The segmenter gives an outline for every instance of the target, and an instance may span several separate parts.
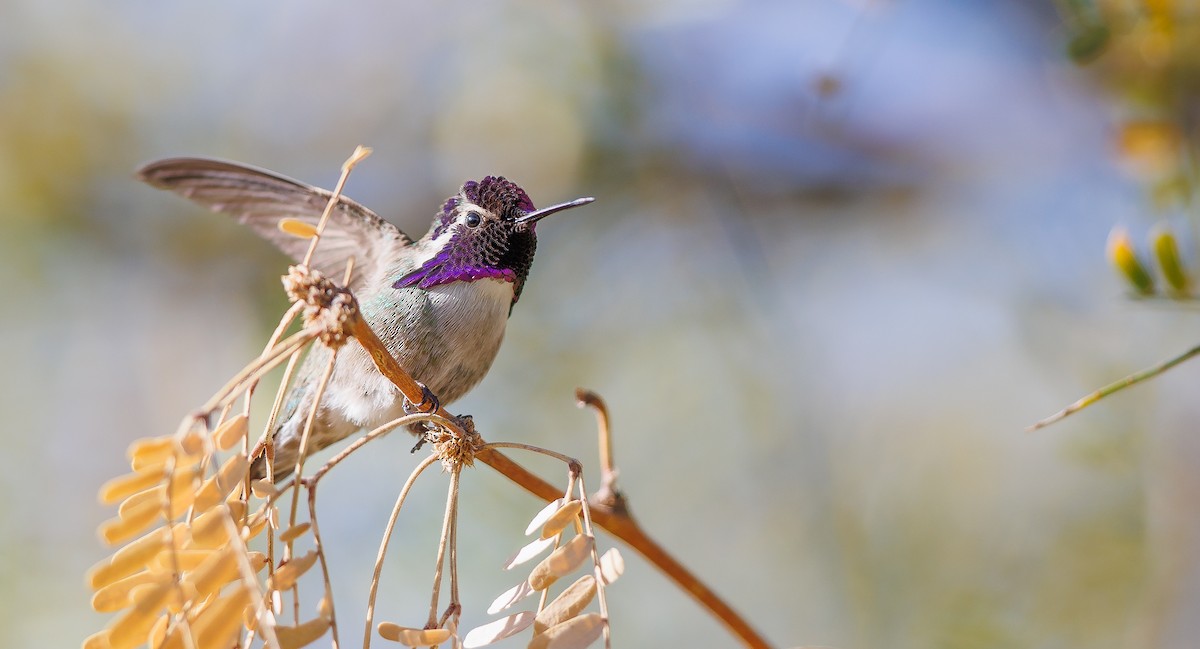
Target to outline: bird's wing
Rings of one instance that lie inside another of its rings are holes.
[[[300,220],[316,227],[332,193],[265,170],[236,163],[204,158],[170,158],[149,163],[136,172],[137,178],[157,188],[169,190],[216,211],[230,214],[297,261],[302,261],[311,241],[280,231],[279,222],[285,218]],[[400,230],[357,202],[342,196],[329,218],[310,265],[339,283],[342,279],[348,259],[355,256],[355,270],[348,286],[353,290],[375,280],[362,272],[382,272],[387,260],[413,241]]]

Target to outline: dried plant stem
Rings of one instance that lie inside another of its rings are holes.
[[[314,542],[314,546],[322,572],[322,576],[325,589],[324,598],[328,601],[329,609],[330,627],[332,639],[332,649],[338,649],[339,641],[337,621],[332,591],[332,585],[323,545],[321,540],[316,511],[316,489],[315,484],[307,484],[309,513]]]
[[[369,649],[372,635],[372,629],[375,605],[380,578],[388,544],[395,527],[399,514],[408,494],[416,480],[424,470],[440,459],[435,455],[430,455],[415,468],[401,489],[382,538],[370,586],[364,634],[363,649]]]
[[[303,468],[307,453],[312,430],[321,402],[322,397],[334,370],[338,350],[334,349],[313,395],[312,405],[307,416],[302,434],[293,474],[298,477],[303,475]],[[289,527],[296,525],[296,518],[298,506],[299,492],[302,480],[296,478],[293,482],[293,496],[288,523]],[[290,541],[287,547],[291,547]]]
[[[455,557],[451,548],[457,521],[458,490],[461,474],[461,466],[456,466],[450,473],[447,501],[436,560],[434,578],[429,615],[426,624],[426,629],[438,628],[438,617],[437,613],[443,570],[448,549],[450,550],[452,564]],[[452,610],[459,605],[457,598],[457,583],[452,583],[452,591],[451,600],[448,610]],[[456,567],[451,565],[452,582],[457,578]]]
[[[283,335],[286,330],[298,316],[304,307],[303,303],[295,302],[287,310],[270,337],[260,356],[268,355]],[[246,387],[243,414],[249,416],[252,397],[259,381],[255,380]],[[243,450],[248,454],[249,435],[243,443],[248,447]],[[281,385],[287,385],[286,379]]]
[[[318,327],[306,327],[283,341],[268,353],[259,357],[246,366],[224,386],[199,410],[203,413],[209,413],[223,407],[232,399],[239,395],[248,383],[255,381],[281,363],[283,358],[301,349],[319,334]]]
[[[371,154],[372,148],[359,145],[347,160],[343,163],[340,177],[318,223],[315,235],[312,239],[310,245],[302,262],[302,266],[309,267],[312,256],[328,221],[329,216],[336,205],[350,173],[357,164]]]
[[[384,424],[357,439],[333,457],[324,465],[305,480],[313,486],[331,469],[366,444],[393,431],[397,428],[422,421],[445,421],[440,417],[421,413],[401,417]]]
[[[1156,376],[1189,359],[1200,353],[1200,346],[1196,346],[1175,357],[1138,372],[1134,373],[1101,388],[1083,397],[1060,411],[1029,426],[1026,431],[1031,432],[1052,424],[1091,405],[1108,396],[1121,390]]]
[[[743,618],[701,581],[647,535],[626,510],[610,509],[601,505],[595,505],[591,513],[594,522],[640,553],[725,625],[728,630],[740,639],[745,646],[753,648],[769,648],[769,643]],[[382,374],[394,383],[412,403],[421,403],[422,389],[394,359],[383,344],[359,315],[346,324],[350,332],[366,350]],[[510,459],[496,448],[484,447],[476,453],[476,459],[483,462],[531,493],[548,502],[559,497],[559,490]],[[450,414],[442,407],[435,412],[439,416],[450,418]],[[369,615],[367,635],[369,640],[370,620]]]
[[[604,622],[603,631],[606,649],[611,649],[611,634],[610,619],[607,604],[603,573],[601,568],[599,551],[594,541],[595,535],[583,475],[581,473],[578,477],[579,485],[579,497],[582,504],[583,532],[593,538],[591,553],[593,561],[593,572],[596,582],[597,598],[601,616]]]

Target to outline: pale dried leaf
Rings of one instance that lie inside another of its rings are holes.
[[[137,572],[147,565],[171,540],[171,533],[164,528],[159,528],[122,547],[109,559],[94,566],[89,572],[89,583],[93,589],[98,589]]]
[[[550,502],[541,510],[536,514],[527,527],[525,531],[525,535],[530,535],[536,530],[541,529],[544,524],[562,505],[564,499],[560,498]]]
[[[452,636],[448,629],[420,629],[405,627],[389,622],[383,622],[377,625],[377,631],[382,638],[403,644],[412,647],[432,646],[446,642]]]
[[[530,585],[537,590],[543,590],[553,584],[556,579],[573,571],[587,558],[591,551],[593,541],[591,536],[583,535],[577,535],[564,545],[558,548],[535,567],[528,578]]]
[[[541,538],[549,538],[557,535],[577,518],[582,509],[582,505],[581,501],[573,499],[565,503],[548,518],[542,527]]]
[[[216,600],[201,613],[197,617],[191,626],[197,647],[226,647],[230,645],[235,635],[242,626],[242,612],[251,601],[250,592],[245,588],[237,588],[228,594]]]
[[[545,633],[536,635],[528,645],[529,649],[584,649],[602,636],[604,625],[604,619],[597,613],[591,613],[586,615],[574,618],[563,623],[550,628]]]
[[[233,501],[211,509],[196,517],[193,521],[191,527],[191,538],[194,545],[203,548],[213,548],[223,546],[229,539],[230,520],[240,519],[244,514],[246,507],[245,503],[240,501]]]
[[[330,619],[323,617],[319,617],[296,626],[275,626],[275,632],[281,649],[298,649],[312,643],[324,635],[330,627]]]
[[[144,531],[151,523],[155,522],[159,509],[153,506],[133,518],[119,518],[107,520],[100,525],[99,532],[102,540],[109,545],[115,545],[123,542]]]
[[[130,592],[130,597],[133,602],[133,608],[113,621],[109,628],[108,642],[113,649],[130,649],[147,643],[149,632],[161,612],[167,595],[174,584],[168,583],[136,585]]]
[[[212,552],[208,558],[186,577],[186,581],[195,587],[200,597],[205,597],[220,590],[226,584],[238,578],[238,566],[237,559],[232,550],[223,549]]]
[[[275,484],[265,478],[251,481],[251,492],[257,497],[263,499],[267,499],[278,495],[279,491]]]
[[[109,633],[108,629],[104,629],[87,637],[82,644],[82,649],[110,649],[111,646],[108,640]]]
[[[138,492],[143,491],[160,483],[164,477],[162,471],[136,472],[123,475],[106,482],[99,491],[99,499],[102,504],[112,504]]]
[[[170,581],[171,575],[164,573],[152,573],[145,570],[114,582],[97,590],[92,599],[92,607],[96,612],[107,613],[114,612],[129,606],[133,603],[129,592],[135,587],[146,584]]]
[[[278,538],[281,543],[287,543],[299,537],[307,532],[311,527],[311,523],[307,522],[303,522],[291,527],[280,533]]]
[[[595,596],[596,590],[596,581],[592,575],[584,575],[565,590],[541,611],[537,614],[534,626],[535,634],[543,633],[548,629],[573,618],[583,611]]]
[[[239,414],[224,423],[214,431],[213,436],[214,442],[218,449],[223,450],[228,450],[232,448],[242,441],[246,436],[248,432],[248,417],[244,414]]]
[[[475,628],[468,632],[463,640],[463,648],[472,649],[489,645],[519,633],[528,627],[534,620],[534,613],[527,611],[523,611]]]
[[[311,568],[317,559],[317,552],[313,550],[301,556],[292,559],[276,569],[270,580],[271,589],[282,591],[291,588],[301,576]]]
[[[308,222],[292,218],[282,218],[278,223],[278,228],[283,232],[302,239],[310,239],[317,235],[317,227]]]
[[[554,545],[556,539],[552,538],[539,538],[527,544],[519,550],[504,563],[503,568],[507,570],[527,562],[538,556],[547,549]]]
[[[529,584],[528,581],[523,581],[504,592],[493,601],[487,610],[488,615],[493,615],[503,610],[508,608],[526,597],[536,592]]]
[[[205,511],[225,500],[232,490],[241,482],[250,466],[250,462],[245,455],[238,454],[231,457],[223,464],[216,475],[206,480],[195,496],[195,508],[199,511]]]
[[[606,585],[613,583],[623,574],[625,567],[623,557],[617,548],[613,546],[600,557],[600,567],[603,583]]]

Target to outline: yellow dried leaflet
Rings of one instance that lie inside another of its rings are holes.
[[[534,517],[527,526],[524,534],[528,535],[532,534],[534,530],[540,529],[543,525],[563,504],[563,499],[560,498],[548,503]]]
[[[228,647],[232,642],[236,633],[242,628],[242,610],[250,603],[251,597],[249,591],[244,588],[238,588],[218,599],[197,616],[191,624],[195,648]],[[169,638],[164,649],[173,649],[174,645]],[[182,649],[187,644],[182,642],[183,638],[179,637],[180,642],[178,646]]]
[[[377,631],[382,638],[412,647],[430,646],[443,643],[449,640],[452,634],[446,629],[420,629],[404,627],[388,622],[382,622],[377,627]]]
[[[615,546],[604,553],[600,558],[600,567],[603,583],[606,585],[613,583],[623,574],[625,568],[623,557]]]
[[[301,576],[311,568],[317,559],[317,554],[315,550],[292,559],[278,568],[270,579],[270,589],[282,591],[291,588]]]
[[[186,432],[180,440],[180,447],[186,455],[193,456],[198,456],[205,453],[205,434],[200,431],[194,429]]]
[[[107,520],[100,525],[99,532],[101,538],[107,545],[117,545],[143,532],[156,519],[156,512],[152,509],[137,518],[123,519],[119,518]]]
[[[191,527],[191,537],[193,545],[200,548],[213,548],[223,546],[229,539],[230,520],[235,522],[245,514],[246,504],[240,501],[233,501],[211,509],[196,517],[193,521]]]
[[[603,618],[598,613],[591,613],[586,615],[574,618],[563,623],[550,628],[544,633],[535,635],[528,645],[529,649],[581,649],[588,646],[597,640],[603,632],[604,624]]]
[[[249,467],[249,462],[246,456],[240,454],[231,457],[223,464],[216,475],[206,480],[195,497],[195,508],[199,511],[205,511],[222,502],[241,481]]]
[[[164,615],[157,618],[148,635],[149,638],[148,643],[150,647],[160,647],[165,639],[168,625],[170,620],[169,617]]]
[[[113,621],[109,628],[108,642],[112,649],[131,649],[147,643],[149,631],[164,608],[164,601],[171,588],[172,584],[147,584],[133,588],[131,598],[135,602],[133,608]]]
[[[582,503],[578,500],[571,500],[564,504],[547,519],[542,528],[541,538],[545,539],[555,536],[561,532],[568,524],[572,523],[582,510]]]
[[[182,549],[175,552],[162,552],[147,565],[152,572],[173,572],[177,569],[181,571],[193,570],[212,554],[211,550]]]
[[[254,551],[256,552],[249,552],[247,557],[253,572],[258,573],[267,563],[267,557],[265,553]]]
[[[214,431],[213,436],[214,441],[218,449],[223,451],[231,449],[242,441],[246,436],[248,432],[248,417],[244,414],[239,414],[224,423]]]
[[[330,619],[319,617],[296,626],[275,626],[275,632],[281,649],[298,649],[312,643],[324,635],[330,626]]]
[[[164,528],[159,528],[128,544],[117,551],[111,558],[94,566],[89,573],[89,583],[93,589],[98,589],[139,571],[163,549],[171,539],[171,533]]]
[[[109,631],[105,629],[86,637],[82,644],[82,649],[109,649],[110,646],[108,640]]]
[[[308,531],[311,527],[311,523],[307,522],[303,522],[291,527],[279,534],[279,541],[282,543],[287,543],[299,537]]]
[[[242,538],[247,541],[255,537],[263,531],[269,521],[269,517],[264,506],[249,518],[246,525],[242,530]]]
[[[536,591],[529,585],[528,581],[523,581],[509,589],[493,600],[487,610],[488,615],[492,615],[510,607],[519,601],[532,594]]]
[[[166,573],[154,573],[146,571],[142,571],[114,582],[97,590],[92,599],[92,606],[95,611],[103,613],[109,613],[117,611],[129,606],[133,603],[129,592],[135,587],[150,583],[167,582],[171,580],[171,575]]]
[[[592,544],[592,537],[584,535],[577,535],[566,544],[555,550],[532,570],[528,580],[531,586],[536,590],[543,590],[553,584],[558,578],[575,570],[591,552]]]
[[[473,649],[486,646],[520,633],[534,621],[534,614],[529,611],[523,611],[475,628],[468,632],[463,639],[463,648],[468,649]]]
[[[174,454],[177,450],[181,450],[173,436],[162,436],[164,437],[143,438],[132,441],[127,450],[127,455],[132,462],[154,463],[163,462]]]
[[[264,479],[259,479],[251,482],[251,492],[257,497],[263,499],[268,499],[278,495],[279,491],[271,481]]]
[[[317,228],[313,225],[307,222],[292,218],[282,218],[278,223],[278,228],[283,232],[302,239],[310,239],[317,235]]]
[[[136,472],[117,477],[106,482],[99,490],[99,499],[102,504],[112,504],[134,494],[149,488],[161,482],[165,475],[160,471],[150,471],[148,472]]]
[[[185,582],[195,587],[199,597],[204,597],[219,590],[226,584],[238,578],[238,563],[232,549],[227,550],[218,550],[211,553],[197,568],[187,575]]]
[[[584,610],[594,597],[596,592],[596,581],[592,575],[584,575],[565,590],[541,611],[537,614],[534,624],[535,634],[539,634],[556,625],[576,617],[580,612]]]
[[[509,570],[517,566],[525,563],[535,558],[547,549],[554,545],[556,538],[538,538],[524,546],[506,561],[503,566],[504,570]]]

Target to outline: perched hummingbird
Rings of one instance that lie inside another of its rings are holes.
[[[363,316],[401,365],[443,405],[459,399],[483,379],[499,350],[508,317],[522,292],[536,249],[535,225],[547,215],[594,201],[588,197],[537,210],[523,188],[502,177],[489,176],[479,181],[468,181],[437,211],[428,234],[415,241],[359,203],[343,196],[332,211],[310,265],[336,281],[342,279],[349,257],[356,260],[348,287],[357,295]],[[332,193],[264,170],[235,163],[201,158],[172,158],[153,162],[137,170],[137,177],[155,187],[172,191],[215,211],[228,213],[299,262],[311,242],[280,231],[279,220],[289,217],[316,225]],[[351,343],[340,350],[309,439],[309,454],[365,428],[370,429],[406,414],[405,397],[379,373],[361,346]],[[274,476],[283,478],[294,470],[304,427],[320,377],[328,363],[330,350],[317,344],[307,356],[281,412],[274,433]],[[255,478],[266,475],[262,457],[254,465]]]

